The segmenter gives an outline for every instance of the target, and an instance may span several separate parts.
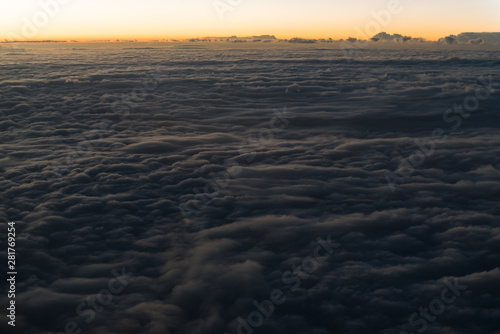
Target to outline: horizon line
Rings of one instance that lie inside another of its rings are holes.
[[[0,36],[0,43],[19,43],[42,42],[128,42],[171,42],[201,40],[211,40],[218,41],[218,39],[246,39],[265,38],[267,37],[272,40],[281,41],[287,41],[293,39],[313,40],[320,41],[324,40],[331,41],[343,41],[351,39],[355,39],[358,41],[368,41],[379,34],[387,33],[385,32],[381,32],[369,38],[358,38],[350,36],[337,38],[329,37],[305,37],[295,36],[287,38],[278,37],[274,34],[254,35],[239,36],[235,35],[225,36],[212,36],[170,37],[148,37],[140,36],[104,37],[87,37],[83,38],[79,37],[59,37],[32,39],[14,39]],[[391,35],[396,35],[404,37],[410,37],[413,39],[419,39],[426,42],[439,42],[439,40],[448,36],[446,36],[436,39],[430,39],[423,37],[415,37],[405,34],[395,33]],[[476,32],[471,31],[467,32],[462,32],[455,35],[448,35],[451,36],[458,36],[462,34],[500,34],[500,32],[491,31],[493,32]]]
[[[297,39],[313,41],[320,41],[339,42],[352,40],[359,41],[368,41],[379,34],[367,39],[351,37],[336,38],[328,37],[305,37],[295,36],[288,38],[281,38],[271,34],[267,35],[236,36],[238,35],[224,36],[169,37],[99,37],[77,38],[68,37],[62,38],[25,39],[23,40],[14,40],[0,36],[0,43],[4,44],[9,43],[56,43],[54,42],[67,43],[90,42],[101,43],[105,42],[110,43],[137,42],[181,42],[186,41],[190,42],[201,41],[199,42],[210,40],[219,42],[222,39],[231,40],[265,39],[267,36],[269,41],[289,41],[293,39]],[[445,36],[438,39],[429,39],[422,37],[415,37],[397,33],[391,35],[396,35],[426,42],[438,42],[448,36]],[[500,34],[500,32],[461,32],[461,33],[449,36],[458,36],[462,34]],[[392,40],[373,41],[376,42],[394,42]]]

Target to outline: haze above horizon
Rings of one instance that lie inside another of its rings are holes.
[[[280,38],[302,37],[307,38],[367,38],[384,31],[435,40],[441,37],[462,32],[487,32],[500,31],[498,16],[500,12],[500,1],[492,0],[470,1],[462,0],[458,1],[444,0],[439,2],[427,0],[416,1],[406,0],[355,0],[345,3],[338,1],[312,0],[307,2],[295,0],[276,0],[271,3],[263,0],[193,0],[189,2],[174,0],[144,0],[139,2],[132,0],[109,0],[105,1],[89,0],[28,0],[21,2],[0,2],[0,38],[14,40],[69,39],[142,39],[187,38],[209,36],[244,36],[273,34]]]

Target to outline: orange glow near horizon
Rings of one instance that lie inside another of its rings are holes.
[[[175,0],[120,0],[27,0],[22,2],[5,2],[0,4],[0,38],[12,40],[105,40],[130,39],[147,40],[180,39],[213,36],[217,37],[230,36],[274,35],[278,38],[302,37],[307,38],[329,38],[338,39],[352,37],[366,39],[381,31],[435,40],[448,35],[464,32],[491,32],[500,31],[500,0],[469,1],[461,0],[444,0],[440,1],[422,0],[418,2],[407,0],[353,0],[349,2],[318,0],[303,1],[295,0],[275,0],[271,3],[263,0],[193,0],[188,3]]]

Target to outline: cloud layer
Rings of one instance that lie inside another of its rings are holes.
[[[447,282],[455,278],[468,288],[433,321],[428,321],[427,333],[498,333],[500,260],[499,245],[500,136],[497,128],[500,96],[498,51],[358,50],[348,63],[342,50],[305,49],[288,45],[272,49],[215,48],[193,44],[148,50],[98,45],[33,47],[25,50],[1,48],[2,75],[0,79],[1,137],[1,220],[18,222],[18,328],[24,333],[63,333],[69,320],[77,322],[84,333],[238,333],[239,317],[245,319],[257,309],[253,302],[267,300],[274,289],[284,290],[286,298],[254,333],[413,333],[422,327],[409,324],[408,317],[440,296]],[[436,145],[434,152],[392,191],[384,177],[419,148],[415,142],[429,140],[437,127],[449,137]],[[281,275],[314,254],[318,239],[330,237],[341,246],[294,290],[283,281]],[[87,324],[85,316],[78,315],[77,305],[107,288],[115,270],[125,269],[135,278]],[[492,77],[492,92],[467,119],[455,111],[462,124],[443,119],[443,113],[484,87],[478,79]],[[271,131],[270,121],[286,109],[288,121],[277,123],[280,131]],[[184,204],[194,209],[187,223],[178,207]],[[213,173],[230,173],[216,190]],[[0,325],[3,333],[9,330],[5,316]]]

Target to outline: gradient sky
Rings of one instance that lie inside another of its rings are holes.
[[[368,24],[375,22],[370,13],[387,9],[389,0],[352,0],[348,1],[332,0],[189,0],[28,0],[20,1],[0,0],[0,38],[37,40],[42,39],[54,39],[175,38],[213,36],[273,34],[280,38],[301,37],[321,37],[344,38],[350,36],[363,38]],[[433,39],[462,32],[485,32],[500,31],[500,0],[400,0],[401,13],[393,15],[386,24],[373,27],[367,35],[372,36],[374,31],[383,31]],[[44,3],[62,3],[51,17],[44,14],[42,7]],[[214,6],[216,2],[226,4],[237,3],[221,17]],[[37,29],[29,29],[27,21],[33,23]]]

